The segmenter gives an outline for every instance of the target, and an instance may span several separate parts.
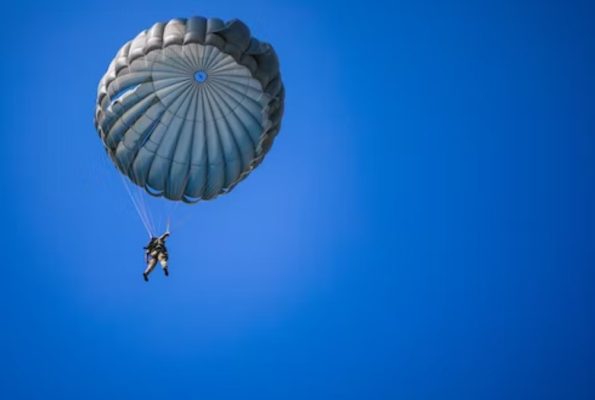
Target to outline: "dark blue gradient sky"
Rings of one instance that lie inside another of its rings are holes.
[[[0,284],[0,399],[595,399],[595,11],[592,3],[565,1],[260,1],[55,1],[49,2],[3,1],[1,32],[0,205],[2,266]],[[231,194],[193,207],[171,238],[171,277],[166,281],[158,272],[149,284],[142,282],[144,231],[115,172],[109,167],[92,124],[97,83],[120,45],[156,21],[195,15],[243,19],[257,37],[270,41],[279,53],[287,94],[283,129],[264,164]]]

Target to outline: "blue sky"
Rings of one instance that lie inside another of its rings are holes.
[[[587,2],[463,1],[125,1],[90,2],[3,2],[0,146],[2,278],[0,282],[0,398],[7,399],[400,399],[595,399],[595,270],[595,42],[594,7]],[[157,272],[149,284],[142,282],[144,231],[115,172],[107,162],[92,124],[97,83],[120,45],[154,22],[193,15],[243,19],[257,37],[273,43],[279,55],[287,94],[284,126],[264,164],[230,194],[184,211],[185,219],[170,239],[171,277],[166,280]]]

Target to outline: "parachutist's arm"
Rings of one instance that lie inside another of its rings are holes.
[[[159,239],[163,241],[164,241],[168,238],[170,234],[169,232],[165,232]]]

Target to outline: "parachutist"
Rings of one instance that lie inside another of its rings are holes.
[[[226,22],[220,19],[196,16],[188,18],[176,18],[154,24],[124,43],[108,66],[97,87],[94,124],[106,152],[123,177],[124,186],[139,217],[151,237],[156,226],[169,226],[172,209],[164,210],[169,223],[162,225],[163,211],[155,215],[150,204],[156,204],[155,200],[145,201],[148,196],[159,197],[171,204],[192,204],[228,193],[263,161],[280,130],[284,111],[285,92],[278,57],[272,45],[253,36],[248,26],[236,18]],[[159,237],[152,237],[146,248],[146,269],[142,275],[146,282],[158,262],[168,276],[166,245],[167,233]]]
[[[165,243],[170,234],[169,232],[165,232],[161,237],[152,237],[147,246],[144,247],[145,251],[145,260],[147,264],[147,267],[143,273],[143,277],[145,281],[148,281],[148,277],[159,260],[165,275],[165,276],[169,276],[168,267],[168,252]]]

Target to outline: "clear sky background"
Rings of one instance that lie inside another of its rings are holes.
[[[0,286],[0,399],[595,399],[595,9],[586,1],[328,1],[324,0],[198,1],[58,1],[3,1],[1,6],[0,208],[2,260]],[[170,239],[171,276],[166,280],[158,270],[148,284],[142,281],[144,232],[119,179],[107,161],[92,123],[97,84],[120,45],[155,22],[196,15],[243,19],[257,37],[272,43],[279,54],[287,94],[284,126],[265,162],[230,194],[193,207]]]

